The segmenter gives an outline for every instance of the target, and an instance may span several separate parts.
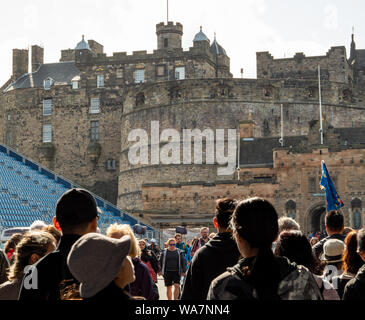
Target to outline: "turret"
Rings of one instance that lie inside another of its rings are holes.
[[[182,24],[181,24],[177,22],[175,26],[173,22],[169,21],[167,25],[162,22],[156,25],[157,42],[157,46],[158,50],[167,49],[177,49],[182,48],[182,42],[183,28]]]

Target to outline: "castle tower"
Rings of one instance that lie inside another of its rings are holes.
[[[83,63],[87,62],[92,55],[92,52],[90,47],[88,43],[85,41],[84,36],[85,35],[82,35],[82,39],[77,45],[75,49],[75,57],[76,63]]]
[[[162,22],[156,25],[157,42],[157,46],[158,50],[169,49],[178,49],[182,47],[182,42],[183,28],[182,24],[181,24],[177,22],[175,26],[173,22],[169,21],[167,25]]]

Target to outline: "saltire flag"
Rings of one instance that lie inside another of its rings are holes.
[[[322,173],[320,183],[320,187],[325,190],[327,203],[327,212],[328,212],[332,210],[337,210],[342,207],[344,206],[344,204],[337,192],[328,172],[327,168],[323,159],[321,163],[322,169]]]

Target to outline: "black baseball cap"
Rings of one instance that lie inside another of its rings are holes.
[[[76,225],[92,221],[101,211],[97,206],[95,199],[92,194],[87,191],[83,189],[78,188],[74,188],[65,192],[60,198],[57,203],[56,208],[56,218],[58,222],[62,225]]]

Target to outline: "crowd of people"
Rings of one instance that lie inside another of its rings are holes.
[[[267,200],[256,197],[240,201],[228,198],[217,199],[213,222],[217,233],[210,233],[207,227],[200,228],[200,236],[188,241],[178,232],[160,247],[155,239],[138,239],[129,225],[121,224],[111,224],[104,235],[98,232],[97,224],[100,212],[93,196],[84,189],[71,189],[64,193],[57,203],[52,226],[36,221],[25,234],[14,234],[0,253],[0,300],[89,300],[93,301],[108,300],[158,300],[161,294],[158,289],[158,276],[163,277],[167,298],[171,300],[357,300],[365,300],[365,229],[355,230],[344,226],[344,216],[338,211],[329,211],[325,217],[326,233],[304,234],[296,221],[288,217],[279,217],[275,207]]]

